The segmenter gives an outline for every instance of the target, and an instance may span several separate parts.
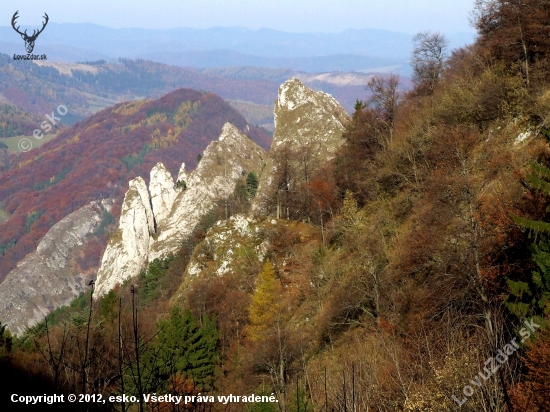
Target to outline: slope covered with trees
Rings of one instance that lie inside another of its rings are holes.
[[[63,347],[65,333],[85,339],[85,327],[74,333],[78,310],[60,311],[56,327],[46,330],[44,324],[16,341],[7,356],[13,364],[27,365],[30,359],[39,359],[44,372],[65,388],[80,387],[91,393],[91,384],[107,376],[116,376],[108,385],[93,388],[105,394],[121,393],[127,372],[152,391],[159,387],[130,371],[141,363],[132,353],[154,356],[158,347],[144,338],[154,336],[160,325],[183,316],[191,325],[196,318],[205,330],[196,333],[205,370],[214,370],[214,380],[194,385],[192,365],[160,380],[176,393],[273,393],[279,404],[233,405],[231,410],[336,411],[547,411],[548,403],[550,260],[549,234],[550,214],[550,74],[545,33],[549,28],[550,5],[536,1],[479,0],[475,8],[479,39],[473,46],[448,53],[443,37],[428,33],[416,36],[415,89],[407,95],[399,94],[392,77],[369,83],[374,97],[358,103],[344,136],[346,141],[335,160],[304,181],[300,163],[285,161],[274,183],[281,190],[269,201],[282,203],[289,219],[249,219],[250,241],[235,231],[226,231],[214,222],[226,219],[238,198],[239,213],[246,213],[249,199],[244,180],[237,186],[231,205],[222,204],[201,221],[176,255],[164,262],[160,271],[158,261],[131,285],[124,285],[88,309],[85,300],[80,313],[91,313],[94,354],[112,351],[108,362],[100,356],[75,358],[70,345]],[[219,250],[214,249],[213,236],[230,243],[234,260],[227,272],[219,276]],[[140,316],[142,340],[117,327],[121,317]],[[122,335],[136,347],[122,361],[116,361]],[[56,380],[58,365],[78,365],[76,374]],[[163,410],[157,405],[117,405],[118,410]],[[203,269],[191,276],[187,265],[199,255]],[[102,310],[111,313],[111,320],[102,321]],[[227,410],[223,404],[213,404],[211,410]],[[49,340],[57,343],[49,356]],[[183,353],[195,343],[181,344]],[[133,386],[125,386],[129,393],[139,392]],[[148,289],[151,299],[138,295]],[[136,312],[136,293],[142,305]],[[210,346],[217,333],[217,347]],[[187,408],[201,411],[201,404]],[[283,160],[299,154],[289,152]],[[121,364],[123,373],[113,372]]]
[[[29,153],[12,155],[9,159],[11,167],[0,174],[0,193],[1,207],[10,217],[0,226],[0,280],[4,277],[22,257],[33,251],[40,239],[55,222],[94,199],[111,197],[117,200],[114,214],[117,220],[122,197],[127,189],[128,181],[137,176],[148,176],[151,169],[157,162],[162,161],[173,176],[177,176],[181,163],[185,162],[188,169],[193,169],[197,163],[197,157],[211,141],[217,139],[225,122],[230,122],[249,135],[251,139],[267,148],[270,138],[259,129],[247,125],[246,120],[234,109],[213,93],[203,93],[188,89],[179,89],[158,100],[124,103],[105,110],[79,123],[75,127],[60,133],[56,139]],[[99,262],[101,248],[97,248],[88,259]]]
[[[278,86],[277,82],[231,79],[217,75],[202,74],[192,70],[141,60],[120,59],[118,63],[94,62],[67,67],[62,63],[56,63],[41,65],[25,61],[13,61],[10,56],[0,54],[0,93],[4,100],[20,108],[40,116],[49,113],[62,103],[69,108],[69,113],[62,118],[65,123],[71,124],[117,102],[141,98],[157,98],[175,89],[184,87],[216,93],[226,99],[251,101],[258,104],[271,104]]]
[[[24,135],[32,135],[32,133],[38,126],[42,120],[36,115],[27,112],[12,105],[0,104],[0,138],[10,137]]]
[[[272,104],[276,97],[279,85],[292,76],[312,78],[307,84],[312,88],[330,93],[339,101],[347,111],[351,111],[355,100],[358,96],[362,98],[365,93],[362,85],[357,83],[357,78],[368,77],[367,74],[337,72],[321,74],[317,80],[315,75],[286,69],[280,70],[257,67],[236,67],[213,69],[204,69],[185,68],[143,60],[121,59],[113,64],[103,61],[77,63],[13,61],[10,56],[0,54],[0,100],[42,117],[63,103],[70,110],[62,119],[63,124],[70,125],[118,102],[146,98],[157,98],[177,88],[183,87],[212,92],[233,103],[252,125],[272,124]],[[341,78],[331,81],[331,75]]]

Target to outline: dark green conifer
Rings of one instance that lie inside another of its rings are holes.
[[[201,325],[198,319],[188,310],[182,311],[178,308],[174,308],[167,320],[160,322],[159,331],[155,339],[156,350],[151,351],[159,355],[158,372],[161,378],[167,379],[179,372],[188,379],[192,380],[195,385],[203,390],[207,390],[212,387],[215,368],[218,361],[217,345],[218,335],[214,320],[205,315]]]
[[[513,220],[520,227],[529,231],[529,235],[535,235],[535,241],[531,247],[532,257],[538,268],[531,274],[530,279],[515,281],[507,278],[510,293],[504,302],[510,312],[522,319],[535,316],[540,320],[550,313],[550,223],[543,221],[514,216]],[[530,186],[544,196],[550,197],[550,169],[540,164],[531,163],[532,173],[526,177]],[[545,211],[550,213],[550,206]]]
[[[255,196],[259,183],[259,181],[257,175],[253,172],[249,172],[247,176],[246,182],[246,186],[247,192],[249,198],[253,198]]]

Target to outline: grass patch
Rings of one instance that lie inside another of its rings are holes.
[[[57,134],[50,134],[48,135],[43,135],[43,138],[39,140],[35,138],[31,135],[32,136],[18,136],[6,138],[1,138],[0,141],[4,143],[8,146],[8,152],[19,152],[18,143],[22,138],[26,138],[30,140],[32,144],[32,149],[36,149],[45,143],[55,138]]]

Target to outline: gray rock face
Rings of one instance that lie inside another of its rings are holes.
[[[197,169],[188,175],[183,164],[177,179],[186,182],[186,189],[174,189],[172,178],[162,165],[156,165],[151,174],[150,197],[138,189],[141,185],[129,189],[124,200],[118,232],[109,244],[103,257],[97,280],[97,291],[100,295],[106,293],[118,283],[135,276],[151,261],[178,250],[182,241],[189,235],[201,217],[211,209],[216,201],[227,197],[233,192],[236,181],[250,171],[259,172],[266,158],[266,152],[240,132],[233,125],[226,123],[217,141],[212,142],[205,150]],[[147,206],[151,202],[153,218],[156,223],[156,233],[148,230]]]
[[[12,270],[0,285],[0,320],[7,325],[12,332],[19,334],[23,332],[26,326],[31,326],[40,321],[55,308],[68,304],[83,291],[94,274],[93,268],[85,272],[75,274],[76,266],[74,262],[88,241],[88,235],[94,232],[101,223],[104,213],[110,211],[112,204],[112,200],[104,200],[92,202],[62,219],[51,228],[38,244],[36,251],[30,254]]]
[[[349,120],[349,116],[336,100],[330,95],[323,92],[316,92],[303,85],[298,79],[291,78],[280,86],[274,109],[275,121],[275,129],[273,141],[265,166],[260,177],[259,187],[252,205],[253,211],[258,214],[268,214],[269,210],[267,203],[268,199],[272,197],[274,181],[283,161],[282,157],[290,156],[289,160],[295,168],[307,169],[307,173],[314,173],[316,169],[334,157],[336,151],[343,143],[342,135],[345,125]]]
[[[149,261],[168,253],[177,251],[182,240],[189,235],[200,218],[208,212],[216,201],[227,197],[233,192],[236,181],[249,171],[259,172],[266,157],[266,152],[241,133],[233,125],[226,123],[218,140],[211,143],[204,152],[198,167],[186,179],[187,189],[179,193],[176,198],[170,215],[158,225],[159,233],[158,237],[151,245],[149,256]]]
[[[102,259],[101,266],[97,274],[96,290],[99,295],[106,293],[118,283],[122,283],[125,278],[137,275],[144,265],[148,252],[150,235],[155,233],[154,220],[149,193],[144,181],[140,176],[129,182],[129,188],[125,195],[121,212],[118,229],[111,238]]]
[[[146,221],[149,234],[155,234],[155,222],[150,195],[144,180],[140,177],[137,177],[129,182],[129,189],[125,196],[131,204],[127,205],[128,211],[132,210],[134,205],[139,207],[141,213],[137,213],[137,216],[142,217]],[[126,218],[124,224],[132,225],[132,222],[136,220],[136,215],[132,216],[131,212]],[[134,224],[135,229],[141,228],[140,224]],[[136,235],[140,236],[141,234],[135,232]],[[124,207],[125,202],[123,202],[123,211]],[[130,239],[131,236],[126,238]]]
[[[156,224],[166,218],[170,212],[176,193],[172,176],[162,163],[159,163],[152,168],[150,175],[150,182],[149,189],[151,197],[151,204],[154,217]]]

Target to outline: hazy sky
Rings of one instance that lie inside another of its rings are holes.
[[[206,28],[217,26],[241,26],[253,29],[268,28],[294,32],[338,32],[347,29],[377,28],[403,32],[412,34],[422,30],[442,31],[447,34],[474,30],[469,26],[468,15],[473,6],[473,0],[151,0],[52,0],[48,1],[28,0],[2,0],[0,15],[0,26],[9,26],[14,12],[19,9],[20,15],[19,23],[23,25],[39,25],[43,12],[48,13],[51,22],[64,23],[90,22],[114,28],[131,27],[154,28],[168,28],[183,27]]]

